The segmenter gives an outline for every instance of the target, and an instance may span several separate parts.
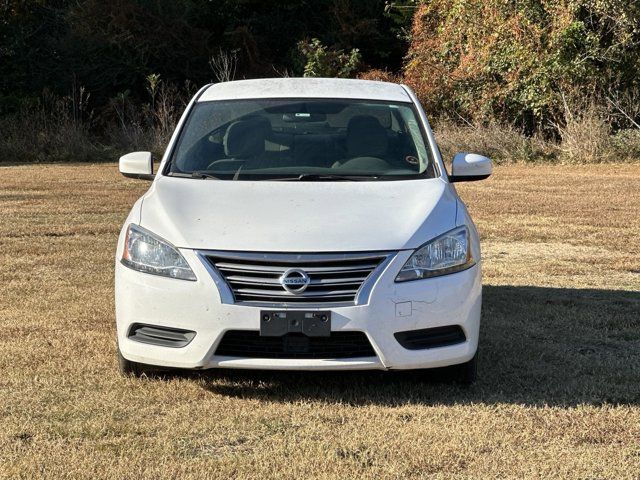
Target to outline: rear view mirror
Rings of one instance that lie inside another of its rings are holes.
[[[313,113],[299,112],[297,113],[287,113],[283,114],[283,121],[288,123],[295,122],[317,122],[326,121],[326,114],[322,113]]]
[[[488,158],[479,154],[460,152],[455,155],[452,164],[452,173],[449,177],[449,182],[458,182],[482,180],[490,176],[492,172],[492,161]]]
[[[131,178],[150,180],[153,180],[155,176],[153,173],[153,158],[151,152],[132,152],[119,158],[119,172],[126,177]]]

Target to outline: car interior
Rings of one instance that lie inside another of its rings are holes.
[[[391,104],[324,101],[275,102],[236,116],[229,110],[227,115],[217,113],[220,118],[234,118],[181,142],[171,168],[171,172],[181,172],[250,173],[332,173],[400,175],[423,174],[433,177],[433,165],[425,148],[416,122],[407,122],[398,108]],[[416,134],[422,147],[416,146]],[[232,102],[210,102],[210,104]]]

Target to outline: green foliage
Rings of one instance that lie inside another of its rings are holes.
[[[394,0],[385,2],[385,15],[393,21],[392,31],[396,34],[397,38],[407,43],[410,39],[410,32],[413,15],[419,4],[419,0]]]
[[[481,121],[494,118],[532,131],[549,128],[551,123],[564,115],[562,94],[579,98],[592,97],[605,98],[613,92],[624,92],[637,86],[640,70],[640,2],[617,0],[525,0],[516,2],[500,0],[431,0],[422,5],[414,19],[411,46],[405,69],[406,79],[420,94],[431,112],[447,112],[471,121]]]
[[[354,76],[361,64],[361,55],[358,49],[353,49],[346,54],[343,50],[335,49],[330,49],[323,45],[319,39],[315,38],[308,42],[302,41],[298,43],[298,48],[304,59],[304,77],[327,77],[348,78]]]

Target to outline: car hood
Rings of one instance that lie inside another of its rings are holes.
[[[225,181],[190,179],[160,176],[143,199],[140,224],[180,248],[272,252],[344,252],[413,249],[437,235],[454,227],[456,214],[456,196],[448,184],[440,179],[403,180],[399,181],[329,182],[269,181]]]

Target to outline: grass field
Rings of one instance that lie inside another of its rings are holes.
[[[118,230],[133,202],[149,184],[125,179],[116,173],[116,165],[98,165],[1,167],[0,206],[0,476],[8,478],[448,478],[640,478],[640,169],[639,165],[499,167],[489,181],[460,185],[459,190],[476,220],[483,239],[485,284],[479,382],[469,389],[441,383],[415,381],[410,374],[243,374],[223,372],[158,380],[123,378],[117,374],[113,297],[113,257]]]

